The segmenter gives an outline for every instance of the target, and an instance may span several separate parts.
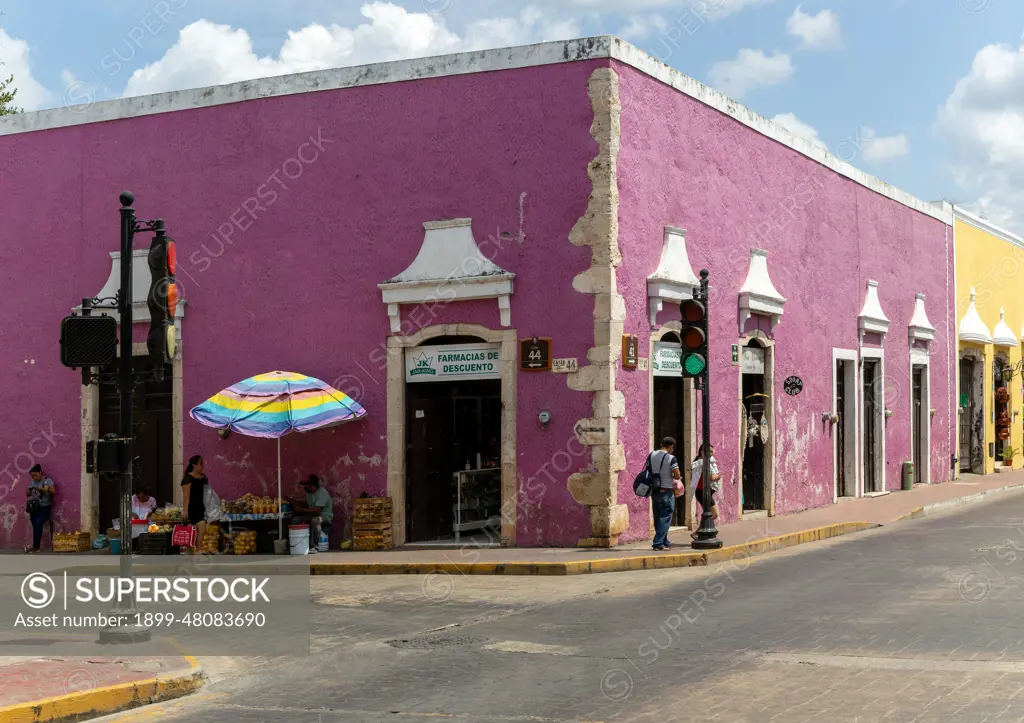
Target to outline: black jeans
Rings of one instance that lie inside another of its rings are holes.
[[[33,530],[33,544],[32,548],[38,550],[40,547],[43,530],[45,523],[50,519],[51,511],[51,506],[40,506],[35,512],[31,514],[30,518]]]

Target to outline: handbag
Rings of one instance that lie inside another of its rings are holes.
[[[40,501],[37,499],[28,499],[26,506],[26,512],[31,515],[35,514],[40,509],[41,505]]]

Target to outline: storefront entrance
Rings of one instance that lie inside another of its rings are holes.
[[[663,437],[673,437],[676,441],[676,453],[685,485],[689,486],[690,482],[688,472],[690,466],[684,440],[684,431],[687,414],[684,382],[678,360],[681,356],[681,344],[677,334],[667,332],[655,346],[655,360],[653,382],[653,449],[659,448]],[[673,526],[686,526],[686,504],[678,503],[675,508]]]
[[[770,416],[772,409],[766,383],[766,349],[752,339],[742,350],[741,367],[741,392],[742,398],[741,419],[742,469],[742,509],[744,513],[766,510],[766,446],[770,439]]]
[[[926,440],[925,428],[928,418],[924,403],[925,389],[925,366],[915,365],[912,368],[912,410],[913,414],[912,423],[913,427],[912,452],[912,457],[914,472],[914,483],[921,483],[925,481],[925,473],[924,469],[927,455],[929,451]]]
[[[997,466],[1005,461],[1005,454],[1010,444],[1011,415],[1009,405],[1010,397],[1007,371],[1009,366],[1007,358],[997,355],[993,364],[993,405],[995,420],[995,458]]]
[[[965,356],[960,359],[960,390],[959,409],[960,413],[959,436],[959,448],[960,472],[965,473],[984,474],[984,459],[983,455],[984,435],[984,423],[983,402],[980,396],[983,386],[983,362],[973,357]]]
[[[134,489],[148,487],[160,507],[173,502],[174,490],[173,469],[172,376],[169,372],[161,383],[152,381],[136,384],[133,396],[134,461],[132,469]],[[104,532],[111,527],[112,519],[120,517],[120,477],[116,475],[102,475],[98,487],[99,531]],[[101,384],[99,388],[99,435],[120,433],[120,398],[115,385]],[[149,356],[136,356],[133,360],[134,369],[144,372],[151,369]],[[117,372],[120,363],[116,362],[107,371]]]
[[[406,539],[408,543],[499,544],[501,537],[501,420],[500,345],[486,343],[472,337],[440,337],[423,346],[406,349]]]
[[[864,359],[862,366],[863,423],[863,473],[865,494],[882,492],[879,470],[881,439],[878,418],[883,409],[880,392],[879,361],[875,359]]]

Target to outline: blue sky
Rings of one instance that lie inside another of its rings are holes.
[[[0,7],[0,57],[17,77],[27,109],[232,81],[262,75],[604,33],[620,35],[687,74],[731,95],[761,114],[776,118],[834,148],[848,138],[869,139],[854,164],[925,200],[952,199],[1020,233],[1024,225],[1024,151],[1024,3],[1019,0],[649,0],[545,0],[537,3],[488,0],[397,0],[369,3],[346,0],[298,0],[257,3],[240,0],[96,0],[90,4],[24,0]]]

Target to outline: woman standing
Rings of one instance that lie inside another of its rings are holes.
[[[36,464],[30,470],[30,480],[26,493],[28,499],[26,509],[29,516],[33,530],[33,545],[25,550],[29,553],[39,552],[44,524],[50,519],[55,486],[52,480],[44,474],[40,465]]]
[[[194,455],[189,460],[181,485],[183,490],[185,521],[197,527],[197,541],[203,539],[206,529],[205,489],[209,483],[204,473],[204,461],[200,455]],[[192,548],[194,553],[196,548]]]
[[[705,477],[703,473],[703,445],[699,445],[695,459],[692,464],[691,473],[691,485],[695,490],[695,496],[703,511],[705,503],[704,490]],[[710,506],[713,518],[717,522],[719,511],[713,496],[721,490],[721,476],[714,455],[714,447],[710,446],[709,454],[711,477],[711,483]],[[696,539],[698,533],[694,532],[691,537]]]

